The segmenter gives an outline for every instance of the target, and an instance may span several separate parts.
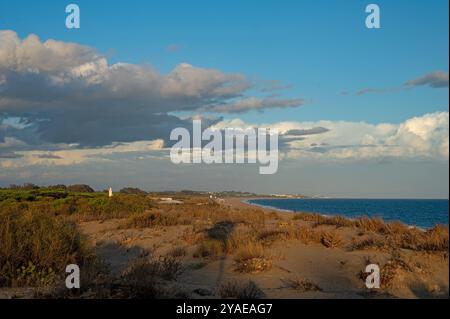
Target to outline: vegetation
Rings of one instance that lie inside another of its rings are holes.
[[[316,214],[303,213],[291,215],[265,212],[259,208],[245,207],[235,208],[210,201],[208,196],[193,196],[184,193],[171,196],[183,200],[183,205],[165,205],[159,203],[160,194],[147,194],[135,188],[125,188],[110,199],[105,192],[93,192],[88,185],[55,185],[41,188],[31,183],[0,190],[0,286],[12,287],[29,286],[52,286],[66,275],[65,266],[70,263],[75,263],[89,270],[82,273],[90,284],[79,291],[80,296],[92,294],[98,297],[153,298],[173,298],[187,296],[185,292],[176,287],[177,279],[185,269],[199,269],[216,259],[231,258],[234,262],[235,275],[263,272],[272,268],[277,247],[287,241],[291,245],[315,245],[319,248],[339,248],[349,250],[380,250],[392,259],[381,264],[382,285],[390,286],[401,272],[410,272],[412,268],[397,252],[411,251],[415,254],[434,254],[448,258],[449,240],[449,230],[447,226],[439,226],[426,230],[408,227],[400,223],[386,223],[380,218],[361,218],[352,220],[341,217],[326,217]],[[164,250],[161,257],[139,258],[129,265],[119,277],[110,275],[106,266],[94,255],[92,245],[80,232],[78,226],[81,222],[120,219],[114,222],[117,232],[133,232],[136,228],[140,234],[151,229],[158,233],[164,233],[176,226],[180,234],[170,249]],[[219,286],[217,292],[221,297],[240,298],[261,298],[264,293],[252,282],[242,283],[228,282]],[[286,287],[302,292],[321,290],[318,285],[307,280],[295,278],[284,281]]]
[[[26,210],[0,211],[0,286],[23,286],[36,285],[43,286],[50,285],[64,274],[66,265],[73,263],[80,265],[87,263],[92,257],[91,251],[85,245],[82,237],[73,223],[54,217],[39,210],[28,209]]]
[[[263,292],[253,281],[249,281],[244,283],[240,283],[236,281],[231,281],[223,284],[219,287],[218,292],[221,298],[225,298],[248,299],[259,299],[265,296]]]
[[[125,194],[143,195],[145,195],[148,193],[138,188],[127,187],[120,190],[120,193]]]
[[[44,188],[27,190],[0,189],[0,211],[4,212],[33,211],[38,211],[51,216],[70,216],[75,221],[101,220],[126,217],[136,213],[142,213],[154,206],[154,201],[144,196],[118,194],[110,199],[106,193],[73,192],[55,189]]]
[[[237,253],[235,258],[236,266],[236,271],[241,272],[248,273],[252,273],[264,271],[270,269],[272,265],[271,259],[267,255],[262,245],[258,243],[248,243],[248,244],[240,248]]]
[[[313,282],[309,280],[297,278],[291,278],[283,280],[282,281],[285,286],[298,291],[300,292],[317,291],[322,291],[322,290],[318,285]]]

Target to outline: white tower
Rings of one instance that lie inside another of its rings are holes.
[[[109,197],[112,197],[113,195],[112,187],[109,187]]]

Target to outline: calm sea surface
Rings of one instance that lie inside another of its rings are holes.
[[[428,228],[438,224],[443,224],[448,225],[449,221],[449,200],[443,200],[402,199],[256,199],[247,201],[258,205],[297,212],[313,212],[328,215],[340,215],[352,218],[364,216],[375,217],[380,217],[387,221],[401,221],[409,225],[415,225],[421,227]]]

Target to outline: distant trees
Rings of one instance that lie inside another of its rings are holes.
[[[9,187],[9,189],[18,190],[28,190],[39,189],[39,186],[36,185],[31,183],[24,183],[23,185],[19,185],[11,184]]]
[[[49,185],[47,188],[50,190],[67,191],[67,186],[63,184],[58,184],[56,185]]]
[[[129,187],[125,187],[120,190],[120,193],[125,194],[143,195],[145,195],[148,193],[138,188]]]
[[[29,191],[36,190],[45,191],[47,190],[52,191],[67,192],[90,193],[94,193],[95,191],[93,188],[86,184],[78,184],[67,186],[63,184],[59,184],[46,186],[40,186],[30,183],[24,183],[23,185],[19,185],[13,184],[9,185],[8,189],[13,190],[18,190]]]
[[[77,184],[75,185],[71,185],[67,187],[67,191],[71,192],[88,193],[93,193],[96,191],[88,185],[84,184]]]

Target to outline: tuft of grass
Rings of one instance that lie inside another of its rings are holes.
[[[120,292],[125,298],[144,299],[150,299],[165,298],[165,291],[158,281],[157,275],[158,275],[157,269],[155,269],[155,265],[144,259],[139,259],[131,263],[123,273],[120,279]]]
[[[122,225],[120,225],[120,228],[136,228],[140,229],[145,228],[149,228],[159,226],[170,226],[177,225],[178,223],[177,217],[172,214],[168,213],[164,213],[152,211],[146,211],[146,212],[134,214],[130,215]]]
[[[287,287],[296,290],[300,292],[317,291],[322,291],[322,290],[318,285],[313,282],[306,279],[294,278],[289,278],[291,279],[286,279],[282,280],[283,284]]]
[[[324,246],[328,248],[332,248],[341,247],[343,243],[343,242],[342,238],[338,232],[334,231],[326,231],[328,232],[323,232],[323,233],[321,237],[321,242]]]
[[[376,218],[360,217],[362,218],[358,218],[355,222],[356,227],[369,232],[379,233],[384,234],[388,233],[388,228],[384,222],[381,218]]]
[[[316,221],[314,226],[325,225],[327,225],[336,226],[337,228],[342,227],[352,227],[356,224],[355,223],[349,219],[346,218],[341,216],[326,217],[318,215],[321,217],[318,217]]]
[[[313,243],[317,243],[320,242],[321,238],[320,233],[313,229],[308,227],[300,227],[297,232],[297,238],[305,244]]]
[[[182,264],[176,258],[166,257],[161,257],[155,260],[146,258],[145,257],[137,259],[130,263],[121,276],[123,281],[127,284],[127,282],[136,283],[140,281],[146,282],[155,282],[161,279],[170,281],[171,280],[176,280],[178,276],[182,273],[183,269]]]
[[[288,235],[286,231],[280,230],[263,230],[258,233],[257,238],[258,240],[267,245],[272,243],[276,241],[286,239]]]
[[[183,257],[186,255],[187,251],[186,247],[182,246],[178,246],[173,248],[166,254],[171,257],[178,258]]]
[[[360,240],[353,240],[349,248],[351,250],[362,250],[374,248],[383,248],[385,243],[381,240],[377,238],[371,237],[367,237]]]
[[[440,252],[448,252],[449,248],[449,231],[448,227],[438,225],[426,231],[422,231],[415,228],[407,229],[403,232],[398,232],[389,234],[386,239],[392,248],[403,248],[417,251]]]
[[[272,262],[270,258],[266,254],[264,248],[261,244],[257,243],[249,243],[238,250],[234,259],[236,264],[236,271],[246,273],[253,273],[268,270],[272,267]]]
[[[218,288],[218,293],[221,298],[225,298],[248,299],[259,299],[265,296],[264,292],[252,281],[248,281],[247,283],[241,283],[237,281],[230,281],[223,284]]]

